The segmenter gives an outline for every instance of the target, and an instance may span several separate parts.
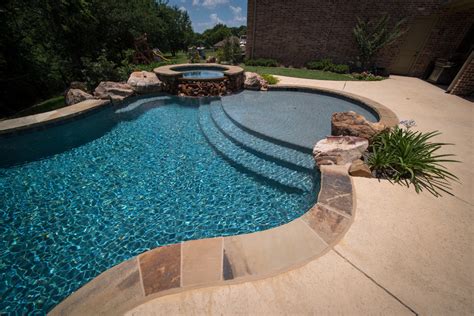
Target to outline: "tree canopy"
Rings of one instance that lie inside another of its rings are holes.
[[[173,53],[192,44],[194,35],[188,14],[162,0],[60,0],[40,0],[36,1],[20,0],[4,0],[0,6],[0,116],[8,115],[65,89],[72,80],[84,80],[84,67],[94,61],[106,62],[112,65],[119,65],[129,55],[128,51],[134,47],[134,38],[146,33],[149,45]]]
[[[247,26],[233,27],[229,27],[223,24],[216,24],[213,28],[205,30],[202,34],[196,34],[196,40],[197,44],[203,45],[207,47],[211,47],[217,43],[231,36],[235,36],[239,37],[246,34],[247,30]]]

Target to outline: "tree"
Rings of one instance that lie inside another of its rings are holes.
[[[187,48],[194,35],[188,14],[168,5],[168,1],[158,0],[43,0],[39,1],[21,0],[4,0],[0,5],[0,116],[9,115],[48,97],[62,93],[72,80],[85,80],[91,77],[91,71],[95,80],[107,79],[108,74],[112,73],[112,68],[120,65],[134,47],[134,39],[146,33],[149,46],[159,48],[163,51],[175,51]]]
[[[231,31],[226,25],[222,24],[216,24],[214,27],[203,32],[202,36],[206,47],[211,47],[217,43],[232,35]]]
[[[234,36],[230,36],[232,37],[229,37],[224,40],[224,44],[222,50],[222,57],[224,60],[233,64],[237,64],[242,61],[242,49],[241,51],[239,40]]]
[[[166,26],[165,30],[167,45],[169,49],[173,56],[175,56],[178,50],[186,50],[193,40],[194,34],[189,16],[187,12],[180,10],[177,6],[169,7],[165,5],[162,5],[163,14],[163,18]]]
[[[383,48],[390,45],[404,33],[402,27],[405,22],[404,19],[399,21],[391,28],[389,28],[390,18],[387,14],[376,20],[370,20],[364,21],[358,18],[358,22],[354,28],[353,32],[359,51],[359,57],[363,70],[370,70],[374,65],[374,58],[379,51]]]

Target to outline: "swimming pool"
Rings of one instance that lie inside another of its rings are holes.
[[[270,101],[294,104],[296,99],[306,100],[307,96],[298,92],[268,93],[246,91],[230,98],[218,99],[195,99],[164,96],[128,101],[124,104],[110,107],[72,122],[14,136],[0,138],[0,151],[9,154],[0,156],[0,234],[3,251],[0,255],[0,272],[2,276],[0,288],[0,311],[22,313],[47,311],[85,283],[112,266],[152,248],[186,240],[246,233],[272,228],[288,222],[302,215],[315,203],[320,181],[319,173],[314,169],[311,155],[258,137],[247,129],[239,127],[226,111],[244,101],[258,100],[262,104]],[[315,107],[326,120],[334,111],[345,110],[349,105],[336,98],[330,102],[320,103],[314,94]],[[321,133],[330,134],[325,124]],[[363,110],[353,103],[352,109]]]

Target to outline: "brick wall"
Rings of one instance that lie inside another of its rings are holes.
[[[471,26],[474,19],[474,10],[461,11],[457,12],[451,12],[448,10],[440,10],[439,19],[431,32],[423,49],[420,53],[415,64],[412,67],[410,75],[419,77],[423,75],[430,64],[437,58],[443,58],[447,59],[451,58]]]
[[[451,94],[460,95],[472,95],[474,92],[474,58],[472,58],[470,62],[461,74],[454,86],[450,92]]]
[[[323,58],[330,58],[337,62],[346,62],[355,61],[358,52],[352,31],[357,21],[357,17],[364,19],[377,18],[386,13],[392,17],[393,23],[403,18],[407,19],[407,27],[418,16],[440,15],[440,21],[436,26],[429,38],[427,48],[423,50],[414,67],[412,75],[421,76],[434,58],[445,57],[453,52],[462,40],[474,18],[474,10],[468,13],[451,14],[441,6],[446,0],[362,0],[358,1],[336,0],[248,0],[248,29],[247,56],[273,58],[288,66],[304,66],[308,61]],[[380,52],[377,62],[379,66],[388,68],[398,55],[399,51],[399,44],[404,40],[403,35],[394,45]]]

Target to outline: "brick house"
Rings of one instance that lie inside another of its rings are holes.
[[[407,32],[391,46],[383,50],[377,58],[377,65],[385,68],[394,74],[427,78],[433,69],[436,60],[441,59],[451,60],[455,65],[453,71],[468,71],[464,76],[454,74],[450,76],[465,83],[458,85],[461,89],[454,89],[456,84],[451,77],[450,87],[453,92],[462,90],[462,94],[472,93],[472,78],[470,86],[464,82],[470,75],[474,66],[467,67],[464,63],[473,63],[474,61],[469,55],[473,48],[474,38],[473,24],[474,20],[474,0],[361,0],[357,1],[335,0],[248,0],[248,13],[247,24],[248,28],[246,53],[249,58],[273,58],[285,65],[298,67],[303,66],[309,61],[324,58],[330,58],[335,62],[346,63],[355,61],[358,52],[352,31],[357,21],[357,17],[364,19],[378,18],[385,13],[391,16],[393,23],[399,20],[406,19]]]

